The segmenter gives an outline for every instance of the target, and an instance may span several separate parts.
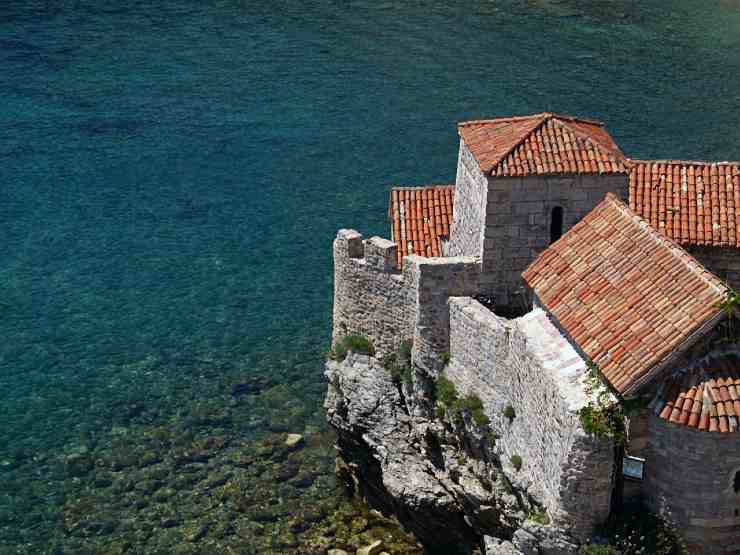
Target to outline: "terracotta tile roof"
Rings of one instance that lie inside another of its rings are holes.
[[[484,172],[496,176],[513,176],[563,174],[627,173],[628,169],[626,158],[600,122],[549,113],[543,113],[530,116],[471,121],[458,124],[458,132]]]
[[[453,207],[454,185],[431,186],[404,188],[398,187],[391,190],[389,213],[391,219],[393,240],[398,244],[398,263],[400,268],[403,256],[410,254],[433,257],[442,256],[440,241],[442,237],[448,237],[453,219]]]
[[[665,235],[682,245],[703,245],[740,247],[740,163],[716,163],[671,161],[632,161],[633,166],[629,176],[629,188],[630,207]]]
[[[740,358],[736,353],[719,358],[709,359],[702,362],[700,366],[670,376],[661,385],[650,407],[659,417],[674,423],[709,432],[735,432],[739,430],[740,406]]]
[[[541,302],[584,353],[599,366],[603,375],[619,393],[631,393],[650,379],[670,355],[714,322],[721,312],[715,305],[725,297],[726,290],[722,282],[677,245],[654,230],[610,192],[592,211],[541,254],[522,275],[534,290]]]

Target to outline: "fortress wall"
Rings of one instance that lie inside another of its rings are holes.
[[[477,162],[461,138],[460,142],[454,198],[453,222],[450,231],[449,243],[444,254],[452,256],[481,256],[483,251],[483,233],[486,216],[486,208],[488,186],[486,177],[480,169]]]
[[[360,334],[369,338],[373,343],[379,356],[395,351],[403,339],[414,339],[414,362],[434,373],[439,366],[439,353],[449,350],[449,313],[446,302],[451,295],[472,295],[477,290],[480,271],[480,261],[471,257],[427,258],[413,255],[403,258],[403,272],[396,269],[396,243],[375,236],[363,242],[361,234],[353,230],[340,230],[334,242],[335,281],[334,286],[333,342],[348,334]]]
[[[733,489],[735,474],[740,472],[740,444],[736,433],[716,433],[704,432],[669,422],[649,413],[648,418],[649,437],[646,458],[643,492],[651,509],[659,514],[668,508],[671,517],[682,532],[692,552],[719,555],[740,552],[740,501],[740,497]]]
[[[481,283],[482,293],[494,296],[498,305],[521,308],[529,305],[521,275],[526,268],[550,243],[550,226],[553,207],[563,207],[563,234],[604,199],[607,192],[614,192],[626,201],[628,193],[628,180],[626,175],[574,175],[567,176],[489,177],[486,210],[486,223],[484,235],[483,264]]]
[[[686,248],[689,253],[716,275],[727,282],[734,290],[740,290],[740,254],[737,249],[726,247],[715,247],[691,246]]]
[[[333,342],[349,334],[360,334],[369,338],[380,355],[396,350],[401,340],[413,337],[413,328],[415,320],[415,294],[410,286],[411,276],[405,276],[396,270],[396,244],[376,236],[364,242],[362,236],[358,231],[344,229],[339,231],[333,245],[334,271]]]
[[[453,296],[467,296],[475,294],[479,288],[480,264],[477,258],[467,257],[426,258],[412,256],[404,258],[413,276],[416,294],[416,313],[413,360],[416,365],[425,369],[432,375],[436,375],[442,366],[440,355],[450,350],[450,328],[448,299]]]
[[[526,490],[546,508],[555,525],[571,528],[574,535],[583,536],[608,517],[611,497],[614,453],[612,444],[586,435],[581,428],[576,408],[551,371],[545,369],[528,348],[527,337],[517,328],[516,321],[500,318],[471,298],[450,298],[450,362],[445,372],[461,394],[475,393],[481,398],[493,430],[499,436],[496,445],[508,476],[513,483]],[[518,473],[509,463],[511,455],[521,455],[523,465]],[[516,415],[512,422],[503,415],[507,404],[514,408]]]

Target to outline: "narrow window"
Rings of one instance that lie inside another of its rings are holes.
[[[740,471],[739,471],[735,473],[733,487],[735,494],[740,494]]]
[[[563,228],[563,208],[558,206],[553,208],[551,215],[550,234],[550,242],[551,244],[558,240],[562,236]]]

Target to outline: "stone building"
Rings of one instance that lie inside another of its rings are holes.
[[[519,457],[521,469],[503,465],[508,480],[544,509],[568,546],[584,540],[622,498],[642,497],[653,511],[671,516],[695,553],[740,553],[740,353],[733,313],[724,303],[740,281],[740,183],[740,165],[732,163],[638,161],[626,158],[600,122],[547,113],[530,116],[460,123],[460,140],[456,184],[392,189],[390,197],[391,241],[375,237],[365,240],[354,230],[341,230],[334,243],[335,279],[333,339],[361,333],[375,344],[378,359],[395,350],[403,339],[413,339],[416,402],[409,402],[420,430],[434,429],[433,417],[424,406],[425,383],[443,373],[463,392],[475,392],[482,400],[501,462]],[[613,401],[641,400],[646,408],[628,421],[628,440],[624,449],[585,432],[579,415],[595,398],[587,383],[593,369]],[[383,476],[400,472],[381,439],[377,448]],[[454,487],[434,464],[418,475],[440,479],[446,492]],[[487,533],[474,511],[464,518],[479,534]],[[516,410],[516,420],[501,416],[509,406]],[[372,436],[363,424],[363,439]]]
[[[454,255],[478,256],[482,261],[481,294],[491,296],[502,313],[521,312],[530,304],[520,274],[540,252],[588,213],[609,192],[615,193],[654,227],[686,249],[721,278],[740,288],[740,209],[740,164],[723,162],[645,161],[627,159],[600,122],[547,113],[530,116],[466,122],[458,124],[460,139],[456,183],[446,187],[393,188],[390,201],[391,238],[399,244],[399,255],[416,254],[423,256]]]

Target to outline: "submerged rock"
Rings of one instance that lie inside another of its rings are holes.
[[[304,441],[304,437],[300,434],[291,433],[287,435],[284,444],[289,449],[296,449],[302,445]]]

